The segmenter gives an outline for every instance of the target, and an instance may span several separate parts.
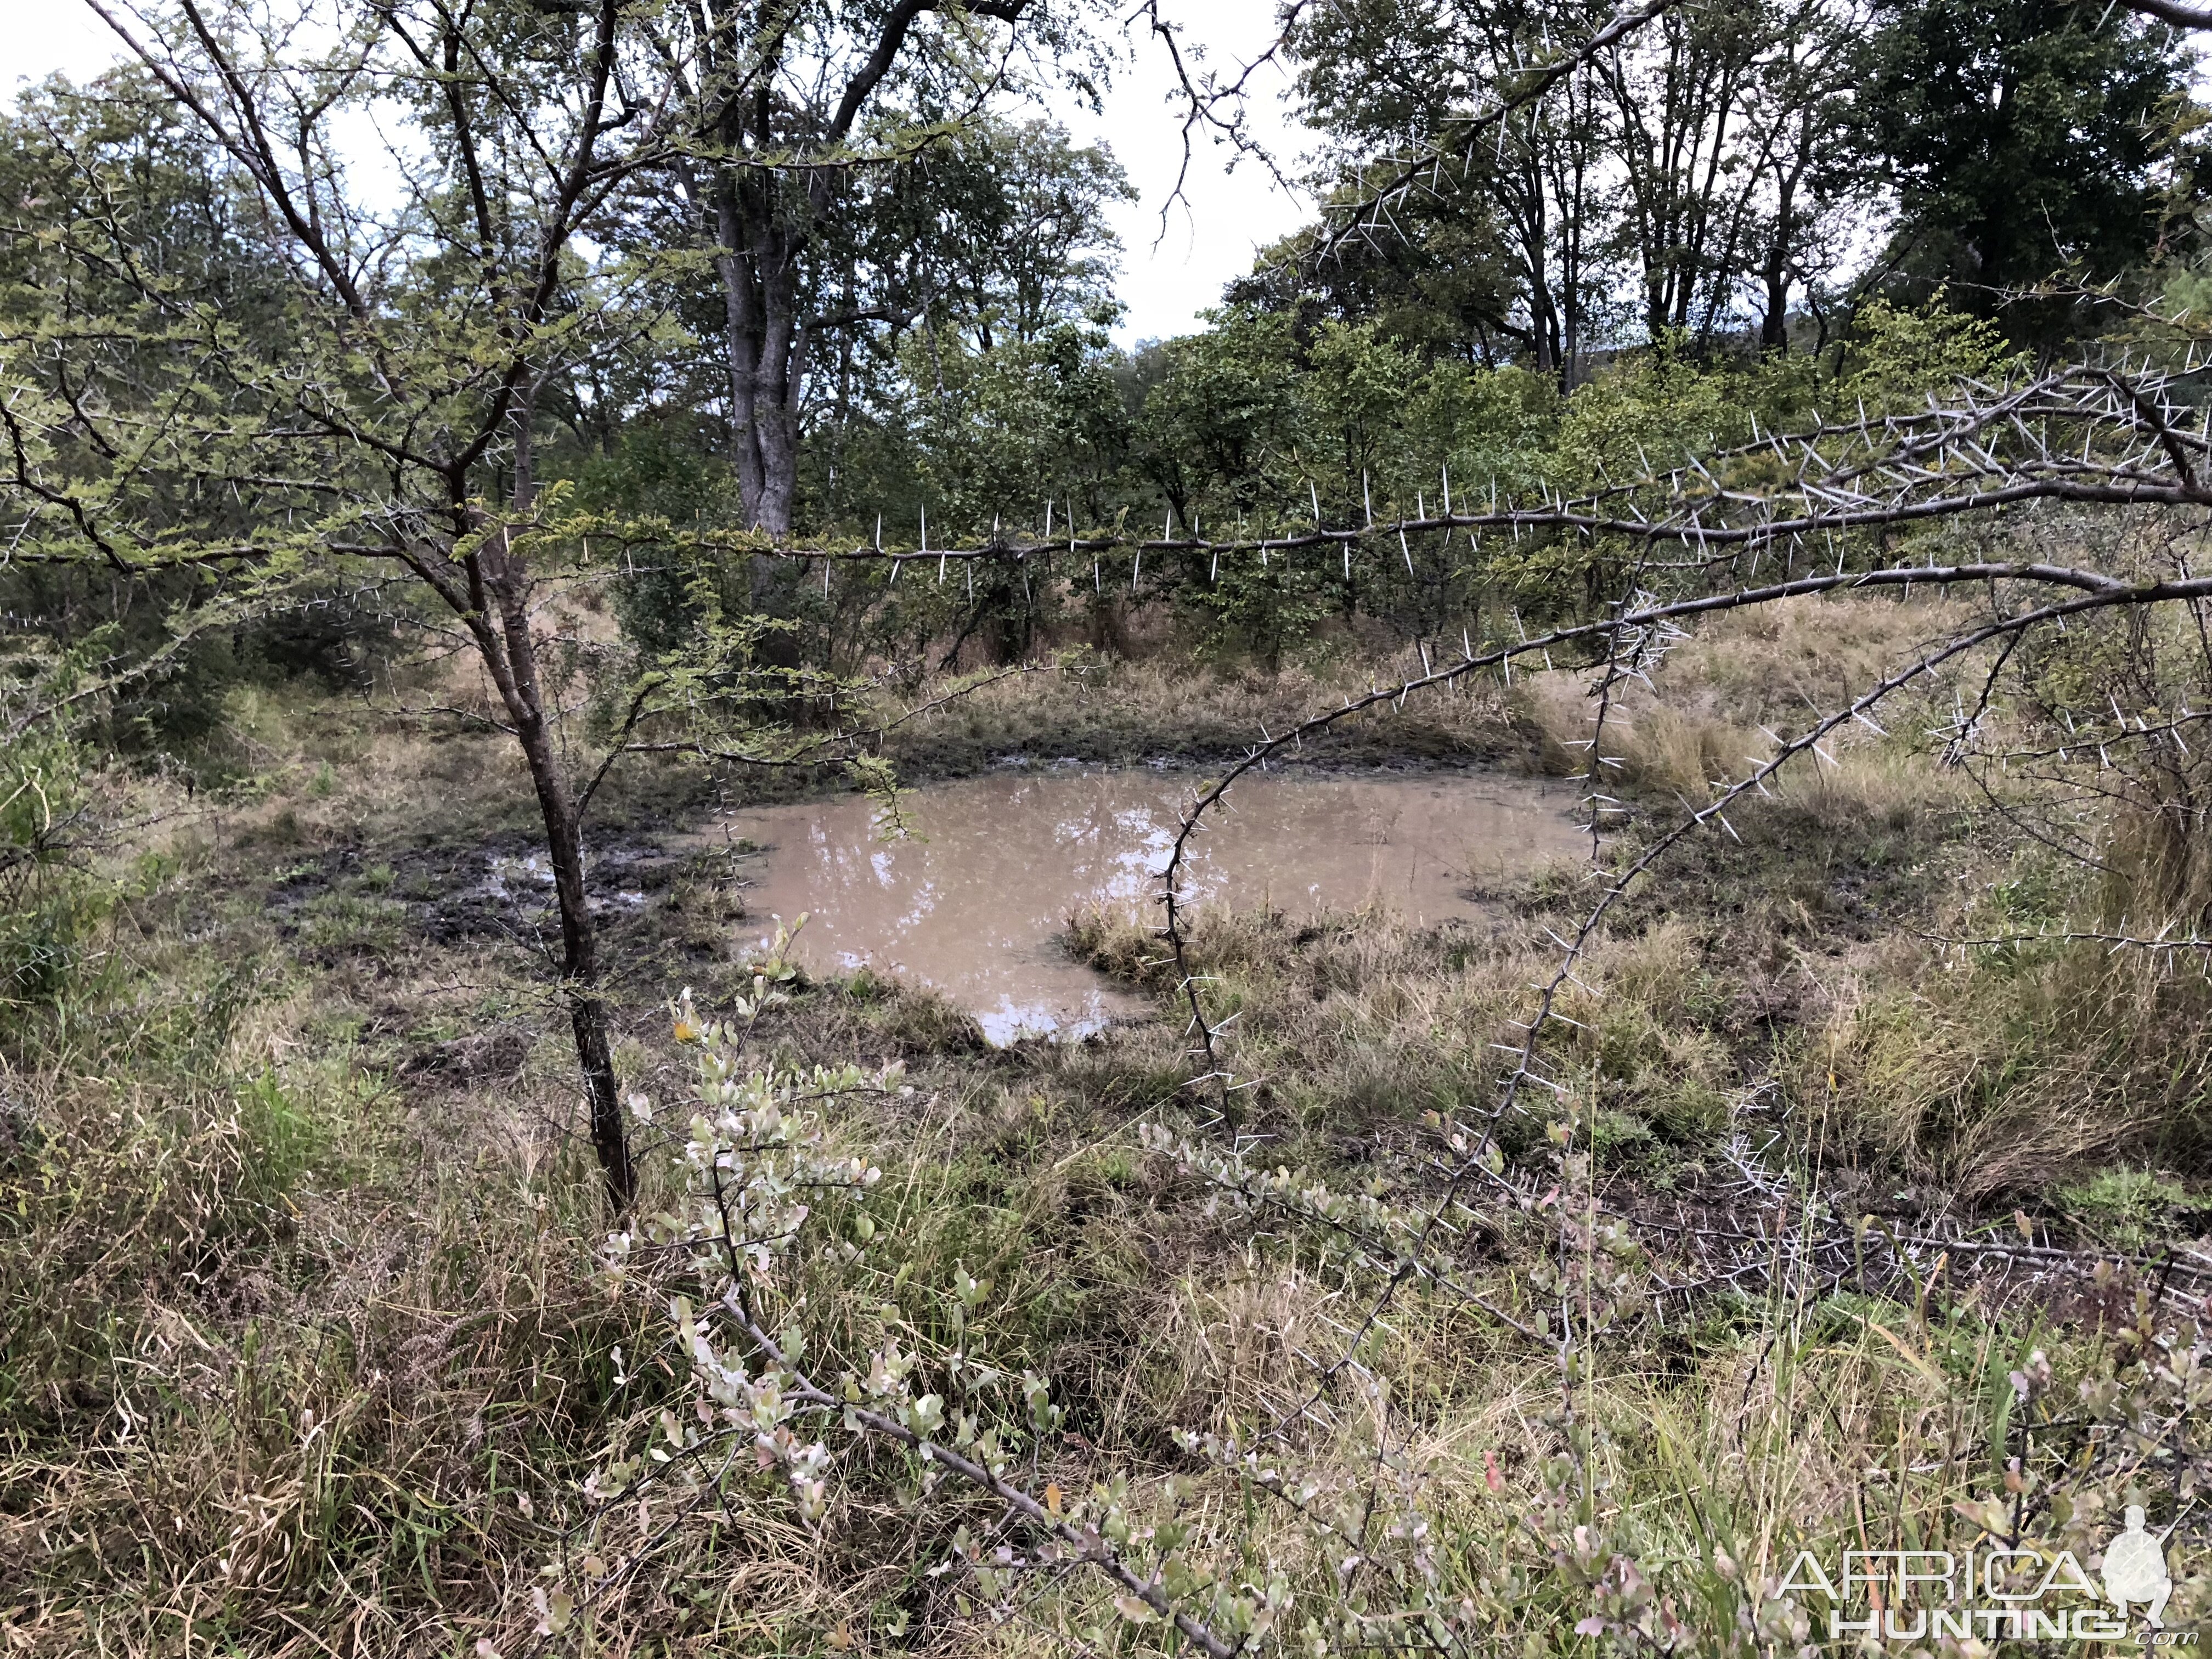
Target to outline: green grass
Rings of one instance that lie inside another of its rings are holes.
[[[2179,1182],[2142,1169],[2117,1168],[2102,1170],[2058,1189],[2057,1205],[2096,1241],[2124,1250],[2137,1250],[2168,1234],[2178,1213],[2190,1206],[2190,1195]]]

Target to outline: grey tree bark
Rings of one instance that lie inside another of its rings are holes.
[[[803,265],[823,216],[833,209],[833,185],[860,116],[909,48],[915,23],[927,14],[954,11],[1016,24],[1031,9],[1030,0],[898,0],[855,41],[842,73],[824,78],[836,91],[836,105],[793,108],[778,75],[799,33],[801,9],[775,0],[726,7],[717,18],[695,4],[690,14],[698,43],[703,132],[720,155],[679,171],[679,180],[715,240],[714,265],[724,293],[725,348],[731,397],[732,455],[749,525],[780,539],[791,532],[796,504],[801,409],[811,336],[832,320],[809,321]],[[763,157],[791,152],[789,165],[763,165]],[[757,591],[770,572],[757,561],[753,579]]]

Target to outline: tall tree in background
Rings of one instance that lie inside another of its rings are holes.
[[[1678,332],[1706,347],[1730,324],[1750,278],[1761,289],[1761,343],[1786,348],[1786,313],[1792,284],[1817,280],[1817,232],[1834,191],[1821,189],[1836,170],[1823,153],[1849,143],[1848,89],[1863,67],[1855,49],[1856,17],[1833,0],[1729,0],[1729,3],[1672,9],[1640,33],[1596,58],[1610,161],[1620,180],[1620,248],[1640,277],[1641,321],[1650,338]]]
[[[1591,338],[1601,285],[1603,171],[1595,97],[1587,77],[1576,77],[1554,96],[1515,111],[1490,135],[1427,182],[1432,194],[1421,212],[1452,210],[1494,234],[1508,270],[1512,295],[1496,326],[1540,369],[1567,375]],[[1311,10],[1295,39],[1310,118],[1339,143],[1341,159],[1356,172],[1374,155],[1413,149],[1462,110],[1476,105],[1504,68],[1538,51],[1553,33],[1593,29],[1607,11],[1597,4],[1546,7],[1522,0],[1350,0]],[[1376,240],[1380,251],[1401,240],[1395,233]]]
[[[1731,230],[1729,264],[1736,263],[1735,236],[1742,235],[1752,252],[1759,348],[1764,351],[1787,351],[1792,308],[1801,301],[1822,317],[1819,343],[1825,343],[1828,327],[1820,307],[1821,289],[1846,270],[1848,244],[1860,210],[1875,193],[1866,139],[1866,116],[1857,93],[1870,68],[1863,11],[1856,3],[1845,6],[1806,6],[1796,9],[1797,26],[1784,32],[1759,67],[1747,110],[1759,138],[1751,163],[1759,179],[1739,208],[1748,212]]]
[[[721,288],[733,461],[748,521],[779,538],[793,528],[799,471],[801,410],[810,363],[826,336],[884,316],[881,305],[841,312],[827,303],[819,282],[823,226],[852,210],[865,185],[855,175],[858,162],[915,155],[978,119],[1005,80],[1017,44],[1048,54],[1078,51],[1078,23],[1025,0],[799,0],[799,4],[670,8],[658,46],[665,60],[681,65],[682,100],[693,135],[673,155],[675,176],[708,240]]]
[[[1310,227],[1262,251],[1250,275],[1233,280],[1225,289],[1226,304],[1302,315],[1310,311],[1340,322],[1373,321],[1391,337],[1404,341],[1429,356],[1492,366],[1528,344],[1528,332],[1516,310],[1522,291],[1519,271],[1486,197],[1455,188],[1410,202],[1399,218],[1400,236],[1351,243],[1323,260],[1312,257],[1318,233]]]
[[[1893,288],[1914,299],[1947,284],[1955,303],[2002,320],[2022,342],[2053,343],[2073,325],[2069,301],[2013,300],[2010,293],[2056,276],[2098,283],[2144,258],[2160,236],[2161,162],[2183,110],[2190,59],[2176,31],[2126,12],[2054,0],[1881,0],[1879,70],[1865,99],[1897,194],[1900,222],[1882,265]]]
[[[1105,219],[1109,204],[1136,197],[1117,162],[1103,149],[1073,144],[1063,129],[1041,121],[1006,122],[976,122],[900,171],[887,204],[884,232],[908,251],[908,282],[921,308],[987,352],[1000,343],[1029,343],[1063,323],[1109,325],[1121,315],[1111,257],[1119,246]]]
[[[1107,214],[1131,189],[1109,150],[1075,143],[1058,124],[990,110],[872,147],[866,162],[840,171],[826,210],[811,218],[799,267],[801,344],[788,364],[799,474],[793,486],[793,521],[811,527],[883,514],[910,524],[919,501],[912,396],[939,394],[963,375],[952,357],[1035,344],[1066,328],[1101,331],[1119,315],[1113,284],[1118,243]],[[611,416],[608,440],[650,446],[657,459],[604,470],[601,483],[629,471],[630,484],[616,489],[623,507],[757,524],[738,460],[744,447],[732,413],[725,262],[682,257],[699,246],[702,222],[664,173],[639,176],[605,231],[611,243],[646,268],[655,300],[689,338],[639,337],[609,362],[592,366],[611,394],[593,403]],[[647,476],[665,477],[671,463],[686,476],[684,501],[653,499]],[[696,164],[672,158],[671,170],[698,179]],[[881,120],[894,127],[906,118],[885,111]]]
[[[1943,288],[2023,339],[2051,344],[2084,325],[2068,299],[2019,295],[2049,278],[2075,289],[2107,281],[2195,230],[2172,207],[2187,179],[2176,151],[2194,118],[2183,34],[2165,23],[2064,0],[1740,0],[1663,10],[1643,25],[1600,39],[1609,10],[1534,7],[1521,0],[1348,0],[1308,13],[1291,37],[1311,118],[1336,140],[1346,178],[1330,213],[1363,221],[1363,234],[1320,238],[1337,267],[1307,278],[1347,320],[1383,317],[1451,222],[1505,253],[1511,289],[1501,328],[1528,363],[1573,384],[1588,349],[1680,333],[1701,347],[1753,334],[1764,349],[1788,349],[1792,313],[1865,277],[1912,301]],[[1545,94],[1477,120],[1488,97],[1580,40]],[[1870,274],[1860,270],[1868,209],[1893,208],[1894,233]],[[1271,270],[1238,295],[1285,305],[1296,281]]]
[[[1486,243],[1498,250],[1508,290],[1496,328],[1534,367],[1574,384],[1593,349],[1683,332],[1705,347],[1755,322],[1764,344],[1786,349],[1790,303],[1828,276],[1841,250],[1834,220],[1852,193],[1852,87],[1863,70],[1859,22],[1847,0],[1727,0],[1727,3],[1674,9],[1579,60],[1543,97],[1513,107],[1473,137],[1452,143],[1365,245],[1340,242],[1336,261],[1352,271],[1419,262],[1429,249]],[[1376,154],[1416,154],[1559,42],[1595,34],[1613,9],[1536,7],[1522,0],[1351,0],[1315,11],[1294,37],[1312,118],[1339,140],[1354,199],[1395,166]],[[1439,234],[1440,221],[1461,227],[1458,241]]]
[[[1651,338],[1690,329],[1694,317],[1712,318],[1730,276],[1727,234],[1735,198],[1751,180],[1752,172],[1733,151],[1745,139],[1754,68],[1788,24],[1758,4],[1733,3],[1669,10],[1628,43],[1601,55],[1596,66],[1613,159],[1620,172],[1620,246],[1639,276],[1642,324]]]
[[[927,465],[926,433],[963,420],[961,390],[975,388],[981,358],[1008,349],[1047,380],[1070,370],[1068,335],[1097,337],[1121,315],[1113,285],[1118,242],[1106,218],[1110,204],[1133,194],[1109,152],[1074,143],[1057,125],[993,118],[974,119],[915,157],[857,179],[860,198],[817,242],[825,307],[840,319],[804,393],[802,437],[809,450],[802,505],[815,516],[859,518],[883,511],[906,523],[927,496],[933,520],[981,532],[1006,500],[982,506],[981,525],[958,519],[961,504],[927,489],[914,467]],[[1024,502],[1074,486],[1078,474],[1057,473],[1024,486],[1013,499]],[[1025,423],[1021,446],[1048,435]]]

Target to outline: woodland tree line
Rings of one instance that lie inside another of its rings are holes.
[[[58,361],[70,321],[220,310],[239,347],[274,362],[319,306],[387,314],[460,342],[514,304],[561,314],[564,337],[529,368],[529,469],[595,507],[790,536],[872,532],[914,542],[925,515],[953,543],[1042,516],[1219,527],[1239,514],[1352,512],[1363,474],[1392,497],[1457,461],[1462,478],[1585,483],[1591,459],[1559,434],[1575,392],[1650,358],[1704,374],[1760,374],[1765,404],[1782,412],[1851,373],[1870,301],[1990,320],[2002,340],[2049,362],[2193,275],[2200,122],[2185,33],[2130,12],[2056,2],[1666,7],[1352,234],[1340,222],[1382,179],[1526,65],[1595,33],[1606,8],[1389,3],[1292,9],[1279,43],[1324,148],[1325,222],[1264,253],[1194,336],[1118,349],[1109,204],[1131,192],[1109,150],[1074,145],[1048,111],[1110,71],[1111,23],[1076,6],[812,6],[757,38],[738,18],[623,11],[609,21],[605,112],[573,203],[544,142],[586,91],[559,80],[589,48],[592,15],[571,6],[370,10],[348,27],[289,25],[250,7],[155,12],[133,38],[166,67],[126,66],[90,88],[28,88],[7,118],[10,372],[66,404],[76,366]],[[560,230],[560,263],[532,295],[512,291],[537,239]],[[155,382],[93,360],[84,385],[147,398]],[[339,118],[368,107],[406,130],[393,154]],[[507,431],[478,459],[514,471]]]

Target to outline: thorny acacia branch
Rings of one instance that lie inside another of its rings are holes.
[[[2100,367],[2062,368],[2016,386],[1966,381],[1952,403],[1920,412],[1832,421],[1576,497],[1547,493],[1535,503],[1498,501],[1494,482],[1480,510],[1455,509],[1447,493],[1441,510],[1331,526],[1317,515],[1310,529],[1225,538],[1093,532],[1045,540],[1000,533],[981,545],[898,548],[873,542],[791,545],[754,532],[722,532],[580,514],[541,516],[529,526],[535,537],[627,553],[643,547],[736,552],[835,565],[884,565],[893,584],[908,566],[999,560],[1018,562],[1129,552],[1139,568],[1146,555],[1284,556],[1323,549],[1346,556],[1372,540],[1415,537],[1553,536],[1692,554],[1688,562],[1647,563],[1652,574],[1711,570],[1747,557],[1751,576],[1771,556],[1792,571],[1811,562],[1816,539],[1843,565],[1838,539],[2046,501],[2113,506],[2212,507],[2212,428],[2177,401],[2171,376]],[[405,502],[384,513],[356,508],[282,536],[192,544],[118,523],[101,526],[118,565],[139,571],[174,564],[257,563],[308,549],[433,569],[449,568],[458,546]],[[73,526],[50,549],[38,532],[43,514],[57,507],[75,514],[100,506],[71,484],[48,484],[21,455],[6,481],[32,496],[8,557],[21,563],[76,562],[82,529]],[[2081,571],[2077,586],[2113,585],[2118,578]],[[377,521],[390,539],[362,541],[358,528]]]
[[[1881,701],[1948,661],[1995,641],[2009,647],[2033,631],[2087,613],[2212,598],[2212,579],[2189,575],[2142,581],[2099,570],[2032,562],[1906,566],[1850,572],[1840,552],[1835,572],[1664,600],[1640,592],[1607,617],[1479,653],[1468,647],[1459,661],[1347,701],[1256,745],[1190,805],[1160,878],[1164,938],[1175,958],[1205,1069],[1190,1081],[1213,1084],[1224,1110],[1235,1084],[1188,957],[1179,877],[1192,840],[1234,782],[1338,721],[1559,646],[1603,642],[1605,686],[1657,630],[1693,616],[1764,605],[1799,595],[1920,585],[1938,588],[2014,583],[2058,594],[1957,634],[1830,714],[1650,842],[1613,872],[1571,939],[1556,936],[1560,963],[1539,994],[1490,1112],[1337,1359],[1322,1367],[1309,1400],[1275,1420],[1278,1434],[1322,1400],[1426,1257],[1429,1241],[1484,1165],[1502,1118],[1519,1107],[1524,1082],[1560,1093],[1541,1068],[1539,1044],[1598,928],[1638,878],[1690,834],[1715,823],[1734,836],[1724,810],[1849,721],[1865,720]],[[1639,539],[1753,548],[1755,555],[1806,528],[1880,528],[2023,499],[2149,500],[2197,505],[2205,435],[2189,432],[2162,388],[2099,368],[2066,371],[2018,390],[1969,388],[1962,407],[1903,418],[1863,419],[1849,428],[1859,453],[1828,456],[1815,439],[1796,440],[1800,461],[1789,484],[1764,490],[1724,486],[1702,465],[1675,472],[1676,496],[1663,516],[1633,522]],[[2078,457],[2051,444],[2051,399],[2071,389],[2068,414],[2091,425]],[[2094,460],[2095,427],[2107,424],[2143,445],[2117,463]],[[1735,553],[1686,567],[1716,573],[1738,562]],[[1870,441],[1878,431],[1899,440],[1880,451]],[[1560,505],[1553,521],[1589,519]],[[1771,448],[1786,459],[1790,449],[1777,438]],[[2021,441],[1999,450],[1995,434]]]

